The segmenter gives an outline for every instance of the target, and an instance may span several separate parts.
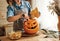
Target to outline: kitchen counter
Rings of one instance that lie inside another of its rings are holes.
[[[37,36],[27,37],[22,37],[18,40],[11,40],[5,36],[1,37],[0,38],[2,41],[60,41],[58,38],[43,38],[47,35],[45,35],[41,33]]]

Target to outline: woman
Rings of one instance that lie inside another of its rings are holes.
[[[14,30],[17,31],[18,30],[22,30],[23,28],[23,23],[24,19],[30,17],[28,16],[30,11],[30,6],[29,2],[20,0],[13,0],[12,6],[8,6],[7,10],[8,8],[7,13],[7,20],[10,22],[14,22]],[[23,15],[24,15],[24,16],[23,17]]]

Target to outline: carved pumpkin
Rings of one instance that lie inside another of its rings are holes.
[[[39,26],[36,20],[34,19],[30,19],[24,22],[24,31],[29,34],[33,34],[37,33],[38,29],[39,31]]]

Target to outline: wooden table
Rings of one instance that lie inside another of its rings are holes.
[[[7,36],[0,37],[1,40],[4,41],[59,41],[59,39],[57,38],[43,38],[43,37],[47,36],[43,34],[39,34],[38,36],[28,37],[23,37],[18,40],[11,40],[6,37]]]

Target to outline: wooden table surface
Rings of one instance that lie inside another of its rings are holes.
[[[1,37],[0,36],[1,41],[60,41],[58,38],[44,38],[46,35],[40,33],[38,36],[28,37],[22,37],[18,40],[11,40],[5,36]]]

